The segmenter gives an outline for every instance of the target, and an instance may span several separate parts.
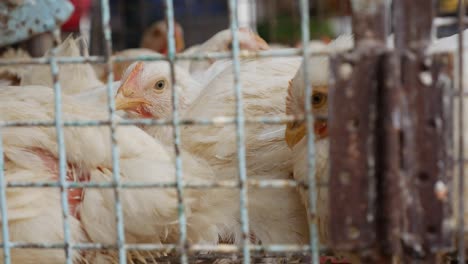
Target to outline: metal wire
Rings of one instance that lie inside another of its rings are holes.
[[[9,235],[8,220],[6,191],[6,187],[5,180],[6,182],[4,171],[4,160],[3,147],[2,130],[0,127],[0,211],[1,215],[2,227],[1,225],[2,230],[3,264],[10,264],[10,242]]]
[[[239,51],[239,59],[250,59],[262,57],[279,57],[298,56],[304,53],[304,48],[287,48],[287,49],[260,51],[249,51],[245,50]],[[193,54],[176,54],[173,58],[177,61],[191,60],[194,61],[206,60],[229,59],[232,57],[231,52],[203,52],[205,53]],[[57,63],[61,64],[68,63],[81,63],[102,64],[106,61],[105,57],[99,56],[90,56],[88,57],[64,57],[56,58]],[[31,65],[40,64],[49,64],[51,59],[44,57],[40,58],[20,59],[0,59],[0,66],[17,65],[27,64]],[[159,61],[168,60],[167,56],[154,54],[156,55],[150,55],[130,56],[126,57],[118,56],[113,57],[113,61],[117,62],[140,61]],[[307,53],[311,56],[319,56],[328,55],[329,51],[317,51],[309,50]]]
[[[180,133],[178,107],[178,98],[177,89],[172,89],[171,99],[172,103],[172,120],[173,136],[175,156],[176,181],[178,214],[179,222],[179,241],[180,259],[182,264],[188,263],[188,258],[186,249],[187,243],[187,233],[185,209],[183,193],[183,188],[182,161],[180,155]],[[175,67],[174,69],[176,47],[175,46],[174,19],[173,0],[166,0],[166,17],[168,28],[167,36],[168,42],[168,60],[170,64],[170,68],[171,82],[174,88],[176,86]]]
[[[258,188],[308,187],[308,183],[291,180],[248,180],[245,163],[244,128],[245,124],[252,123],[283,124],[292,120],[301,120],[305,117],[262,117],[245,119],[243,114],[242,91],[239,74],[241,58],[273,57],[327,55],[327,52],[308,51],[307,45],[303,45],[304,49],[290,49],[263,51],[258,52],[240,51],[237,29],[237,0],[229,0],[231,22],[230,26],[232,34],[232,52],[216,52],[191,55],[175,54],[173,11],[173,4],[171,0],[166,0],[166,14],[168,21],[168,44],[169,50],[168,57],[156,55],[152,56],[122,57],[111,58],[112,50],[109,23],[109,5],[107,0],[101,0],[102,14],[102,25],[104,33],[106,56],[46,58],[35,58],[27,60],[0,60],[0,65],[43,64],[49,63],[55,67],[62,63],[105,63],[107,76],[107,91],[109,106],[109,120],[62,121],[60,114],[60,87],[57,76],[58,72],[55,72],[54,85],[56,92],[58,118],[54,121],[40,121],[0,122],[0,128],[17,126],[56,126],[58,131],[59,148],[61,148],[61,175],[60,182],[9,182],[6,187],[62,187],[62,200],[68,205],[66,197],[67,188],[114,188],[117,229],[117,245],[108,245],[97,243],[82,243],[70,244],[66,233],[64,243],[26,243],[22,242],[10,243],[12,248],[63,248],[68,252],[72,249],[119,249],[119,263],[126,263],[126,255],[125,250],[181,250],[181,263],[188,263],[186,251],[237,252],[241,249],[244,257],[242,263],[250,263],[250,251],[271,252],[295,251],[300,252],[311,251],[318,255],[317,245],[312,243],[312,247],[292,245],[280,245],[258,246],[250,245],[247,203],[247,185]],[[113,60],[118,62],[138,60],[143,61],[166,60],[171,64],[171,78],[175,84],[174,65],[175,60],[194,60],[221,59],[232,58],[234,67],[236,104],[236,117],[219,117],[212,119],[186,120],[179,120],[177,109],[177,95],[174,88],[172,96],[173,106],[173,119],[159,120],[149,119],[116,121],[114,101],[111,85],[113,78],[111,69]],[[157,125],[172,125],[174,129],[174,147],[176,151],[176,183],[120,183],[119,162],[118,149],[114,132],[117,125],[138,125],[136,124]],[[239,173],[239,181],[226,181],[214,183],[187,184],[183,182],[179,152],[180,135],[179,125],[199,125],[236,124],[237,149]],[[183,188],[240,188],[240,195],[241,221],[243,237],[243,243],[241,248],[234,245],[224,245],[210,246],[196,245],[189,247],[186,240],[186,221],[184,213],[183,194]],[[149,188],[177,188],[180,230],[179,245],[125,244],[123,216],[119,194],[121,188]],[[63,126],[102,126],[110,126],[112,143],[113,183],[75,182],[66,183],[66,163],[63,138]],[[4,239],[3,247],[8,248],[8,239]],[[309,24],[304,22],[309,17],[303,17],[303,26]],[[308,42],[309,36],[304,34],[304,41]],[[64,212],[68,214],[68,207],[64,206]],[[65,231],[69,233],[69,228],[64,227]],[[71,260],[68,253],[67,262]]]
[[[245,146],[244,137],[245,127],[243,108],[242,93],[242,89],[240,81],[240,61],[239,54],[240,48],[238,35],[237,6],[237,0],[229,0],[230,25],[232,40],[232,57],[233,63],[234,83],[236,107],[236,140],[240,191],[240,214],[242,238],[243,264],[250,264],[249,235],[248,202],[248,189],[246,184],[247,178],[246,167]]]
[[[59,81],[59,69],[55,60],[56,46],[51,50],[50,63],[53,83],[55,107],[54,109],[55,117],[55,125],[58,149],[59,161],[59,180],[60,195],[62,211],[63,223],[65,249],[66,264],[72,264],[72,260],[71,256],[72,254],[70,246],[70,240],[69,211],[67,178],[67,165],[62,120],[62,112],[61,89]]]
[[[308,188],[308,183],[303,181],[274,179],[270,180],[263,180],[247,179],[246,184],[254,188],[278,188],[297,187]],[[224,180],[215,182],[208,181],[196,183],[185,183],[180,185],[184,188],[195,189],[206,189],[217,188],[236,189],[241,187],[238,181],[230,180]],[[127,183],[122,183],[120,187],[123,189],[158,188],[176,188],[177,186],[176,182],[160,182],[156,183],[131,182]],[[12,188],[50,188],[54,187],[56,188],[60,187],[60,184],[56,182],[8,182],[5,187]],[[114,183],[109,183],[95,182],[89,181],[91,182],[71,182],[67,183],[68,188],[95,188],[99,189],[104,188],[114,188]],[[328,182],[321,182],[316,185],[324,188],[327,187]]]
[[[459,132],[458,145],[459,143],[459,176],[458,189],[459,195],[458,212],[459,212],[457,221],[458,223],[458,259],[459,263],[465,263],[465,252],[464,219],[465,214],[464,191],[465,186],[464,171],[464,165],[463,161],[464,157],[464,109],[464,96],[459,96],[459,110],[458,114]],[[464,82],[464,36],[463,32],[465,27],[465,1],[458,1],[458,32],[459,36],[458,41],[458,85],[459,95],[463,94],[464,88],[463,86]]]
[[[319,248],[316,212],[317,208],[316,203],[316,196],[315,167],[315,147],[314,143],[315,141],[313,131],[313,119],[311,106],[312,88],[310,78],[308,75],[308,67],[309,69],[307,52],[309,48],[309,43],[310,39],[309,32],[309,2],[306,0],[301,0],[300,5],[301,15],[302,45],[304,50],[302,67],[304,80],[303,79],[305,90],[305,99],[304,97],[305,105],[306,124],[307,136],[307,155],[308,159],[307,166],[307,178],[309,186],[308,195],[309,202],[308,205],[308,220],[310,236],[310,247],[312,258],[312,263],[319,263],[319,253],[318,246]]]
[[[115,120],[116,118],[114,97],[112,84],[113,82],[113,63],[111,55],[112,55],[112,45],[110,23],[110,19],[109,0],[101,0],[102,16],[101,16],[102,27],[104,32],[105,48],[105,54],[107,82],[107,96],[109,116],[111,140],[112,164],[112,181],[114,185],[115,211],[117,235],[117,244],[118,248],[119,264],[126,264],[127,260],[126,255],[125,243],[124,224],[122,206],[120,200],[120,191],[121,185],[120,178],[119,155],[119,151],[117,143],[117,139],[115,134],[116,128],[116,124]]]
[[[203,126],[224,125],[235,124],[235,117],[217,116],[219,117],[194,119],[181,119],[176,123],[179,125],[198,125]],[[293,116],[295,115],[288,115],[283,117],[254,117],[245,119],[245,124],[256,124],[260,123],[267,124],[286,124],[287,122],[296,121],[300,122],[305,119],[302,115]],[[147,125],[157,125],[161,126],[174,124],[172,119],[152,119],[140,118],[142,119],[123,120],[115,121],[115,124],[120,126]],[[54,121],[35,120],[23,121],[0,121],[0,127],[15,127],[42,126],[46,127],[51,126],[56,126]],[[107,120],[70,120],[62,122],[64,126],[108,126],[111,122]],[[324,117],[316,116],[318,118],[324,119]]]

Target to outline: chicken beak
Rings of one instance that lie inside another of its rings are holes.
[[[139,89],[138,82],[138,77],[143,69],[143,62],[138,62],[132,71],[126,79],[121,85],[118,90],[115,98],[115,102],[116,110],[133,110],[142,105],[143,104],[149,105],[151,103],[145,99],[141,96],[135,96]]]
[[[291,148],[293,148],[305,135],[306,131],[306,127],[304,122],[303,122],[297,127],[295,126],[293,122],[287,124],[287,127],[285,133],[285,138],[287,145]]]
[[[116,110],[133,110],[142,105],[149,105],[149,102],[143,98],[133,98],[125,97],[118,93],[115,99],[115,104]]]
[[[295,127],[293,122],[287,124],[287,126],[285,134],[285,138],[287,145],[291,148],[293,148],[306,134],[306,123],[302,122],[300,125]],[[327,121],[325,120],[315,120],[314,125],[314,129],[315,139],[318,140],[322,139],[328,136],[328,128]]]

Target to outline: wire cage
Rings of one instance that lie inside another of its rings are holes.
[[[393,0],[393,7],[385,0],[365,1],[351,0],[355,45],[354,50],[333,54],[312,49],[310,45],[310,3],[306,0],[298,1],[302,48],[276,49],[255,52],[241,51],[239,41],[238,0],[228,0],[232,46],[230,52],[214,52],[202,54],[176,54],[173,0],[165,0],[165,16],[168,28],[168,55],[128,57],[113,57],[109,0],[100,0],[104,52],[103,56],[73,57],[56,57],[54,48],[48,57],[25,60],[0,59],[0,66],[32,64],[49,64],[54,83],[55,120],[0,121],[0,131],[14,127],[54,127],[57,135],[59,180],[46,182],[8,182],[5,175],[4,141],[0,139],[0,219],[8,219],[8,201],[6,193],[7,188],[56,188],[60,190],[61,212],[63,216],[63,243],[36,243],[10,240],[9,221],[2,221],[2,237],[3,263],[12,263],[12,251],[25,248],[44,249],[64,249],[66,263],[73,263],[72,254],[76,250],[87,251],[113,250],[118,252],[118,263],[139,262],[128,258],[127,252],[133,250],[170,252],[174,254],[155,258],[156,263],[211,263],[216,259],[226,258],[235,263],[258,263],[262,258],[287,257],[284,263],[321,263],[320,255],[328,251],[319,244],[316,193],[319,188],[328,188],[330,192],[330,238],[333,249],[356,253],[362,263],[441,263],[458,247],[457,263],[465,263],[464,224],[464,148],[460,147],[464,145],[464,66],[464,38],[458,38],[456,57],[448,52],[429,56],[425,52],[434,36],[434,27],[456,23],[461,36],[465,27],[465,2],[459,0],[457,18],[434,19],[435,5],[429,0]],[[189,120],[181,118],[177,89],[172,90],[172,119],[117,119],[113,88],[113,63],[127,61],[166,61],[170,64],[172,84],[176,84],[175,61],[231,59],[233,66],[236,116]],[[313,123],[323,117],[312,115],[312,86],[310,76],[304,74],[305,116],[265,117],[245,117],[244,112],[240,68],[242,59],[291,56],[303,56],[303,72],[309,72],[309,57],[331,55],[329,132],[330,140],[330,180],[325,183],[317,182],[315,176],[315,143]],[[258,123],[284,125],[291,121],[305,122],[307,143],[307,182],[289,179],[250,180],[246,167],[245,126]],[[248,205],[250,188],[297,188],[307,189],[308,209],[308,244],[255,244],[251,242]],[[120,157],[116,133],[117,126],[171,126],[173,144],[176,182],[165,183],[122,182],[119,163]],[[238,180],[191,184],[184,181],[181,147],[181,126],[204,126],[235,125]],[[227,244],[211,245],[189,243],[187,237],[187,220],[185,204],[187,189],[232,188],[239,190],[240,223],[242,235],[240,245]],[[123,189],[170,188],[177,189],[178,243],[168,244],[127,243],[122,198]],[[105,64],[107,81],[108,118],[104,120],[64,120],[62,114],[62,91],[58,76],[60,65],[77,63]],[[112,161],[112,182],[67,182],[67,162],[64,129],[76,126],[94,127],[106,125],[110,129]],[[105,188],[113,190],[117,240],[113,243],[78,243],[71,240],[68,196],[71,188],[96,189]],[[393,24],[395,46],[386,43],[390,31],[390,19]],[[455,100],[458,104],[456,116],[451,112]],[[458,136],[454,139],[455,124],[458,124]]]

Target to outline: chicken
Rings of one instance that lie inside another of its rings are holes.
[[[120,198],[123,210],[125,235],[127,243],[176,243],[178,239],[177,195],[174,189],[162,189],[141,188],[122,190]],[[1,130],[4,145],[5,165],[5,176],[8,181],[49,181],[58,179],[56,131],[53,127],[8,127]],[[33,242],[58,242],[63,241],[59,190],[37,189],[8,189],[7,199],[12,241]],[[130,126],[123,126],[116,129],[116,138],[119,145],[121,182],[158,183],[167,183],[174,182],[175,167],[173,158],[160,142],[152,138],[138,128]],[[67,180],[81,182],[110,182],[112,178],[112,167],[111,144],[109,129],[105,127],[64,127],[64,137],[67,165]],[[98,243],[116,243],[116,233],[113,190],[86,188],[82,190],[70,189],[68,193],[71,211],[70,221],[73,242],[88,241]],[[232,199],[220,190],[187,189],[184,196],[187,220],[187,235],[189,243],[218,243],[220,237],[225,237],[225,230],[235,224],[235,216],[230,206]],[[22,87],[0,87],[0,121],[53,120],[54,114],[53,89],[37,86],[26,86]],[[106,120],[107,112],[64,95],[62,99],[63,120]],[[183,151],[182,154],[184,179],[186,183],[199,183],[213,180],[213,171],[207,164]],[[64,263],[64,250],[56,250],[53,254],[47,251],[32,250],[28,251],[12,250],[13,259],[19,259],[18,263]],[[74,251],[74,260],[84,257],[91,263],[95,263],[91,257],[99,257]],[[100,257],[114,259],[115,255],[108,253]]]
[[[316,119],[313,124],[315,137],[315,178],[318,185],[316,196],[317,206],[316,211],[319,240],[321,244],[330,247],[328,230],[328,188],[319,187],[328,182],[329,176],[329,147],[328,130],[326,117],[328,116],[328,104],[327,99],[330,74],[329,69],[329,56],[313,56],[308,59],[308,75],[313,89],[311,101],[312,105],[312,111]],[[307,182],[308,177],[307,170],[308,161],[307,148],[306,126],[305,122],[294,121],[287,124],[285,135],[286,142],[293,152],[293,174],[295,179],[302,182]],[[304,116],[305,112],[304,103],[305,93],[304,72],[302,66],[289,84],[286,105],[286,113],[297,117]],[[311,49],[317,51],[322,50],[332,52],[338,52],[352,48],[354,44],[353,37],[346,35],[342,35],[327,45],[320,43],[311,43]],[[309,198],[307,189],[299,188],[302,201],[308,211],[309,207]],[[349,261],[353,259],[352,263],[359,263],[359,257],[346,254]]]
[[[79,64],[59,64],[59,82],[64,93],[69,95],[73,95],[78,99],[84,102],[91,103],[96,106],[100,106],[104,109],[107,109],[107,84],[99,80],[96,73],[91,65],[87,63]],[[6,76],[10,76],[19,79],[19,84],[24,86],[27,85],[37,85],[46,86],[52,88],[53,84],[50,65],[45,65],[9,66],[0,69],[0,73],[4,72]],[[57,57],[77,57],[81,55],[79,44],[83,44],[84,55],[87,56],[87,47],[81,38],[75,39],[71,36],[57,47]],[[20,50],[16,51],[10,50],[3,55],[3,58],[14,59],[30,58],[26,53]],[[120,85],[120,81],[113,81],[114,93]],[[118,71],[123,66],[118,63],[114,64],[114,71]],[[107,76],[102,80],[106,82]],[[123,115],[123,113],[119,112],[117,113]],[[52,53],[49,50],[48,54]],[[46,53],[45,57],[49,56]]]
[[[221,31],[216,34],[204,43],[196,47],[186,51],[185,54],[189,54],[211,52],[218,52],[229,51],[231,48],[232,38],[232,34],[229,28],[225,30]],[[238,36],[240,48],[242,50],[257,51],[270,49],[269,48],[268,44],[259,36],[249,28],[240,28],[238,31]],[[214,62],[211,60],[204,60],[202,61],[192,61],[188,68],[191,74],[196,74],[205,70]]]
[[[230,48],[231,38],[231,34],[229,29],[217,33],[203,44],[193,46],[181,53],[186,54],[192,54],[204,52],[217,52],[228,51]],[[253,32],[250,30],[244,28],[239,30],[240,45],[242,49],[255,51],[268,49],[266,42]],[[196,76],[193,77],[200,79],[206,76],[205,71],[212,65],[213,61],[194,62],[185,60],[187,61],[177,61],[175,64],[188,70]],[[157,52],[145,46],[141,46],[144,48],[128,49],[116,53],[112,56],[127,57],[132,57],[150,55],[160,55],[167,52]],[[119,81],[125,71],[134,61],[126,61],[124,62],[114,62],[113,66],[114,80]],[[104,68],[100,65],[94,67],[102,82],[106,82],[107,78]],[[176,52],[181,52],[178,47]],[[178,41],[176,33],[176,42]],[[167,41],[166,37],[163,41]],[[158,30],[158,36],[160,34]]]
[[[136,114],[141,117],[152,118],[167,118],[171,116],[171,91],[173,87],[170,76],[170,66],[168,62],[160,61],[146,63],[140,62],[132,64],[124,74],[123,80],[116,97],[116,109],[123,108],[121,109],[130,110],[129,114]],[[203,88],[203,85],[195,80],[189,73],[179,66],[175,65],[176,81],[177,79],[176,89],[182,96],[179,97],[179,105],[181,109],[185,109],[198,95]]]
[[[328,188],[320,186],[329,182],[329,147],[328,130],[326,117],[328,116],[328,88],[330,75],[329,70],[329,60],[328,56],[313,56],[308,59],[309,69],[308,75],[313,88],[311,101],[312,105],[312,111],[316,119],[313,125],[315,137],[315,179],[318,186],[316,196],[316,210],[318,234],[320,243],[326,247],[330,247],[328,223],[329,219],[328,214]],[[306,127],[305,122],[299,122],[295,121],[287,124],[285,135],[286,142],[293,152],[293,164],[294,168],[293,173],[295,179],[302,182],[307,182],[308,175],[307,170],[308,163],[307,146]],[[301,67],[289,84],[286,105],[286,113],[297,117],[305,115],[304,102],[305,92],[303,67]],[[353,48],[354,44],[353,36],[343,35],[326,45],[319,42],[311,41],[309,45],[311,50],[318,51],[323,50],[331,53],[344,51]],[[340,258],[345,258],[347,263],[360,263],[360,256],[348,252],[334,251],[335,255]],[[307,190],[300,188],[301,198],[308,211],[309,208],[309,196]]]
[[[160,54],[158,53],[153,51],[153,50],[141,48],[137,48],[139,49],[128,49],[118,52],[114,54],[115,57],[119,56],[120,57],[133,57],[147,55],[151,55]],[[133,63],[133,61],[129,61],[119,62],[115,61],[113,64],[113,68],[114,80],[117,81],[121,79],[122,75],[127,68]],[[101,76],[101,81],[106,82],[107,78],[107,76],[104,71],[102,71]]]
[[[295,189],[287,188],[285,189],[249,189],[249,218],[252,236],[263,244],[276,243],[307,243],[308,239],[307,221],[304,208]],[[288,82],[297,70],[301,60],[299,56],[289,58],[270,58],[255,60],[246,60],[241,62],[241,78],[243,89],[244,109],[247,118],[262,116],[277,117],[285,114],[285,99]],[[116,109],[125,110],[133,116],[146,117],[169,117],[171,112],[169,97],[174,86],[165,81],[170,80],[167,67],[159,70],[151,63],[136,63],[130,67],[116,97]],[[176,68],[176,75],[181,115],[184,119],[203,118],[213,118],[217,116],[235,116],[235,99],[232,85],[233,81],[232,62],[228,61],[223,66],[223,70],[206,85],[201,88],[191,84],[190,75],[181,68]],[[256,124],[249,124],[245,129],[247,172],[249,179],[289,179],[292,169],[290,157],[291,153],[283,139],[284,128],[278,125]],[[237,166],[235,130],[233,126],[219,124],[214,126],[185,126],[181,128],[182,146],[196,156],[204,159],[214,168],[218,180],[236,180],[238,176]],[[143,127],[147,132],[165,142],[171,142],[170,131],[159,127]],[[239,242],[240,234],[233,232],[233,241]]]
[[[121,57],[133,57],[146,55],[167,54],[168,49],[167,46],[167,24],[165,20],[161,21],[157,21],[144,31],[139,48],[127,49],[114,53],[114,57],[118,56]],[[176,52],[183,52],[185,45],[184,40],[183,29],[179,23],[175,22],[175,29],[174,36],[175,38]],[[113,64],[114,81],[119,81],[121,78],[123,73],[133,61],[118,62],[116,60]],[[107,78],[105,68],[101,65],[93,65],[96,72],[102,82],[106,82]]]
[[[285,134],[288,145],[293,150],[294,164],[294,170],[293,175],[296,180],[307,183],[307,138],[305,137],[306,129],[304,123],[300,124],[296,122],[288,123]],[[326,121],[320,120],[316,120],[314,124],[314,130],[316,138],[315,147],[315,175],[317,184],[328,182],[328,173],[329,167],[328,156],[329,142],[327,136],[327,125]],[[328,200],[328,193],[326,189],[322,188],[317,188],[317,221],[320,241],[325,244],[328,240],[328,228],[327,224],[328,218],[327,206]],[[293,80],[290,87],[290,93],[287,99],[287,114],[294,115],[299,115],[304,114],[304,110],[297,107],[303,104],[304,94],[304,90],[296,87],[304,87],[299,73]],[[313,110],[315,114],[322,116],[326,116],[328,111],[327,102],[327,84],[320,84],[314,87],[313,98]],[[302,200],[307,210],[309,203],[308,189],[299,188]]]
[[[171,113],[171,93],[172,85],[170,79],[170,64],[165,61],[156,61],[152,62],[139,62],[131,64],[123,74],[123,84],[117,99],[116,104],[122,102],[119,98],[123,95],[128,98],[125,103],[138,104],[138,107],[130,109],[129,113],[135,112],[141,117],[152,118],[169,118]],[[175,66],[174,64],[177,83],[177,88],[179,93],[185,95],[179,97],[179,107],[184,110],[199,94],[204,87],[221,72],[230,66],[230,60],[219,60],[215,62],[191,62],[196,64],[188,66],[189,65],[179,62]],[[230,47],[231,39],[231,33],[229,29],[218,33],[203,44],[192,49],[185,53],[226,51]],[[268,44],[251,30],[245,29],[239,29],[239,39],[241,48],[252,50],[257,50],[268,49]],[[151,97],[153,102],[144,99],[144,97]],[[128,101],[131,97],[133,102]],[[122,107],[126,106],[117,106],[117,108]]]
[[[82,102],[86,102],[100,108],[104,109],[108,109],[108,100],[107,102],[108,94],[108,89],[107,84],[106,84],[95,88],[91,90],[89,90],[75,94],[73,94],[73,97],[78,100]],[[120,85],[120,81],[116,81],[112,83],[112,94],[115,95]],[[124,112],[120,111],[115,112],[120,116],[124,117]]]
[[[164,20],[153,23],[148,29],[146,29],[141,40],[140,47],[144,49],[152,50],[163,54],[167,54],[168,50],[167,43],[167,22]],[[184,50],[185,46],[183,30],[179,23],[175,22],[174,25],[174,33],[176,49],[176,52],[181,52]]]
[[[0,85],[19,85],[21,80],[21,76],[27,72],[23,65],[16,66],[12,65],[10,66],[0,66]],[[21,49],[14,49],[8,48],[0,57],[0,59],[27,59],[31,58],[29,54],[25,51]]]
[[[308,75],[313,89],[311,101],[312,105],[312,111],[315,117],[313,126],[315,137],[315,170],[314,174],[317,185],[318,184],[316,196],[317,206],[316,210],[318,234],[320,243],[327,247],[331,247],[329,239],[328,228],[328,196],[329,198],[328,188],[320,186],[329,182],[329,145],[327,121],[328,111],[328,87],[330,78],[329,65],[329,56],[313,56],[308,59],[309,70]],[[287,124],[285,135],[286,141],[293,152],[294,162],[294,178],[299,181],[307,182],[307,168],[308,162],[306,128],[305,122],[299,122],[295,121]],[[287,114],[298,116],[302,116],[305,114],[304,103],[305,90],[303,72],[302,66],[291,81],[288,90],[288,95],[286,105],[286,110]],[[327,51],[330,53],[341,52],[354,48],[354,40],[352,35],[342,35],[325,45],[311,40],[309,48],[316,51]],[[345,259],[350,263],[360,263],[360,257],[356,254],[348,252],[334,251],[335,255]],[[301,188],[300,190],[302,200],[307,209],[309,209],[309,199],[308,192]],[[388,40],[386,45],[391,45],[390,40]]]
[[[73,64],[59,64],[59,79],[62,89],[65,94],[75,94],[86,91],[99,86],[104,85],[98,78],[92,66],[87,63],[78,63]],[[50,66],[46,64],[47,65],[34,65],[28,66],[27,72],[21,76],[21,80],[20,85],[24,86],[29,85],[38,85],[50,87],[53,87],[53,83]],[[79,44],[83,40],[79,38],[75,40],[71,35],[66,40],[57,47],[56,52],[56,57],[77,57],[81,55]],[[47,57],[51,54],[51,50],[43,56]],[[85,47],[84,51],[86,56],[87,49]]]

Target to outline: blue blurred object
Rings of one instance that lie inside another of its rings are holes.
[[[6,1],[0,1],[0,47],[1,47],[23,41],[41,33],[52,31],[57,28],[69,18],[74,9],[73,5],[67,0],[24,0],[22,5],[15,5]]]

